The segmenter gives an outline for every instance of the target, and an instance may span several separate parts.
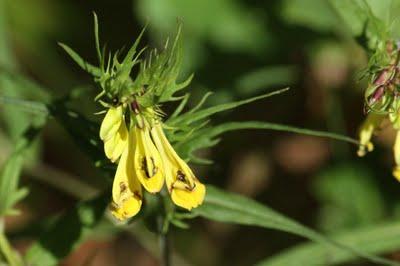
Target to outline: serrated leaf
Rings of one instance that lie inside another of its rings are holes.
[[[83,59],[72,49],[68,46],[62,43],[59,43],[59,44],[67,53],[82,69],[96,77],[100,77],[101,75],[101,69],[87,62]]]
[[[357,256],[342,249],[335,248],[335,247],[317,243],[307,243],[296,246],[258,263],[257,266],[270,266],[293,265],[334,265],[349,262],[357,259]],[[400,238],[398,234],[400,230],[400,222],[392,222],[389,223],[368,227],[334,235],[331,237],[336,241],[344,244],[348,246],[354,247],[363,252],[374,254],[380,254],[397,251],[400,247]]]
[[[83,241],[99,223],[104,213],[105,209],[108,204],[109,195],[107,194],[98,196],[93,199],[79,203],[77,206],[58,218],[48,231],[43,234],[36,243],[31,246],[26,255],[25,259],[29,265],[36,266],[50,266],[59,265],[59,261],[65,257]]]
[[[325,236],[291,219],[286,217],[271,209],[253,200],[236,194],[223,191],[212,186],[208,185],[205,199],[203,204],[199,207],[193,210],[194,213],[205,218],[221,222],[261,227],[285,232],[297,235],[308,239],[331,248],[340,249],[342,252],[350,254],[354,257],[360,257],[370,261],[386,265],[399,265],[398,263],[382,258],[375,256],[357,248],[344,245]],[[291,265],[289,264],[280,264],[283,265]],[[314,265],[312,264],[303,264],[306,265]],[[302,264],[294,264],[297,265],[304,265]]]

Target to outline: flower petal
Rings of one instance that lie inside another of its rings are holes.
[[[123,119],[123,110],[122,106],[117,106],[119,107],[111,107],[107,112],[102,122],[100,129],[100,138],[104,141],[106,141],[113,137],[117,132]]]
[[[399,182],[400,180],[400,131],[397,131],[397,133],[394,145],[393,147],[394,157],[396,165],[393,171],[393,175]]]
[[[379,127],[380,124],[384,118],[384,116],[382,115],[370,113],[365,120],[362,125],[359,131],[359,137],[360,145],[357,153],[360,157],[364,156],[367,152],[369,152],[373,150],[373,145],[371,141],[372,136],[377,127]]]
[[[198,206],[203,202],[206,190],[205,186],[199,182],[188,165],[177,154],[167,139],[162,129],[161,124],[156,124],[152,131],[152,135],[155,143],[161,155],[163,162],[165,171],[167,187],[171,195],[172,200],[176,205],[189,210]]]
[[[140,184],[135,175],[131,162],[132,154],[133,152],[131,148],[133,145],[127,147],[123,153],[120,159],[117,169],[113,184],[112,193],[113,202],[110,207],[112,213],[116,218],[120,220],[124,220],[133,216],[137,214],[141,208],[142,200],[142,192]]]
[[[185,184],[180,184],[179,181],[175,183],[172,187],[171,196],[173,202],[177,205],[188,210],[190,210],[197,207],[202,204],[204,199],[206,190],[205,185],[204,185],[197,180],[196,179],[194,189],[189,189],[185,187],[180,187]]]
[[[151,193],[155,193],[160,191],[164,183],[164,171],[162,162],[160,156],[159,152],[156,148],[150,136],[149,130],[145,127],[142,129],[135,126],[136,147],[134,159],[135,169],[136,174],[139,180],[146,190]]]
[[[117,161],[128,144],[128,131],[126,127],[126,125],[124,121],[122,121],[122,122],[119,129],[116,134],[104,143],[104,148],[106,156],[113,162]]]

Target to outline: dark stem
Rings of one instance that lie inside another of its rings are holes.
[[[169,266],[171,265],[170,256],[170,245],[168,235],[168,233],[161,233],[159,236],[159,241],[161,253],[161,265],[164,266]]]

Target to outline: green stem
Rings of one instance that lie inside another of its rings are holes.
[[[159,237],[159,241],[161,253],[161,265],[164,266],[169,266],[171,265],[170,252],[170,244],[168,236],[168,233],[160,233]]]
[[[171,255],[170,244],[170,240],[168,236],[170,218],[172,217],[174,210],[173,206],[171,206],[171,202],[169,200],[169,196],[165,189],[161,192],[161,196],[162,206],[163,210],[160,216],[159,223],[159,243],[161,254],[161,265],[164,266],[170,266],[171,264],[171,258],[170,253]]]
[[[9,266],[22,266],[22,264],[15,252],[12,248],[7,239],[4,233],[3,228],[4,224],[3,220],[0,220],[0,251],[6,260]]]

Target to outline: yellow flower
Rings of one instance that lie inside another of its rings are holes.
[[[126,126],[125,121],[122,121],[118,130],[114,135],[114,136],[107,140],[104,144],[104,148],[106,156],[113,162],[116,162],[121,155],[125,148],[128,144],[128,131]]]
[[[396,165],[394,168],[393,172],[393,176],[399,181],[400,181],[400,131],[397,131],[397,133],[394,145],[393,147],[394,157]]]
[[[108,110],[106,115],[103,120],[100,130],[100,137],[104,143],[104,148],[106,156],[113,162],[117,161],[121,155],[128,143],[128,130],[127,130],[123,113],[123,109],[122,105],[117,107],[112,107]]]
[[[146,111],[154,125],[140,114],[131,114],[131,122],[128,130],[125,120],[123,106],[109,108],[100,128],[100,137],[103,141],[106,156],[113,162],[119,161],[112,188],[112,201],[110,205],[111,214],[119,220],[125,220],[137,214],[142,206],[142,186],[151,193],[159,192],[162,188],[165,181],[173,202],[177,205],[189,210],[198,206],[203,202],[206,188],[195,176],[187,164],[177,154],[165,136],[160,122],[155,121],[156,115],[152,109]]]
[[[154,141],[161,155],[164,165],[166,182],[168,190],[171,195],[172,201],[177,205],[186,209],[190,210],[202,204],[205,194],[205,186],[199,182],[189,167],[177,154],[167,139],[164,133],[160,123],[156,123],[152,129],[151,133]]]
[[[377,127],[379,127],[379,126],[384,118],[384,116],[378,114],[370,113],[365,120],[362,125],[359,131],[359,137],[360,145],[357,153],[360,157],[364,156],[367,152],[370,152],[374,149],[373,144],[371,141],[372,136]]]
[[[100,129],[100,137],[104,142],[108,140],[116,134],[119,129],[123,119],[123,109],[122,105],[117,107],[110,107],[105,116],[102,122]]]
[[[144,125],[142,129],[137,126],[134,127],[136,142],[136,146],[134,158],[135,172],[142,185],[144,186],[146,190],[152,193],[159,192],[164,184],[164,171],[163,166],[159,152],[155,146],[150,136],[150,132],[147,125]]]
[[[138,180],[132,163],[135,149],[135,140],[134,133],[130,131],[129,135],[127,148],[125,148],[119,161],[113,184],[112,193],[112,202],[110,206],[111,213],[119,220],[125,220],[137,214],[141,208],[142,200],[142,189],[139,180]]]

